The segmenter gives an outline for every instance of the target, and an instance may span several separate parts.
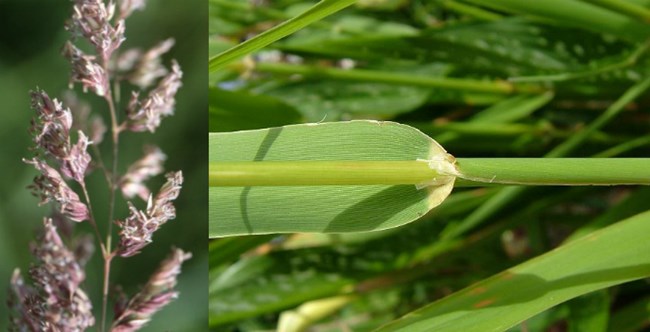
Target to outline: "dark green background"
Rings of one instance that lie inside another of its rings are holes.
[[[207,324],[207,207],[207,142],[206,137],[207,83],[207,2],[200,0],[180,1],[149,1],[145,11],[135,13],[127,22],[126,41],[122,49],[133,47],[150,47],[170,36],[176,38],[176,45],[165,58],[166,65],[173,57],[178,60],[184,72],[183,85],[177,96],[176,115],[164,120],[155,135],[126,133],[121,138],[120,168],[123,172],[129,164],[141,156],[143,143],[157,144],[167,155],[166,170],[183,169],[186,182],[177,203],[177,218],[163,226],[154,236],[154,242],[139,255],[128,259],[117,259],[113,265],[112,282],[122,284],[128,294],[133,294],[168,253],[173,245],[192,252],[194,257],[184,264],[178,287],[181,293],[178,299],[157,315],[143,331],[204,331]],[[7,329],[6,292],[12,270],[19,266],[25,273],[32,259],[28,246],[50,207],[37,207],[38,200],[25,188],[36,174],[32,167],[21,162],[21,158],[32,156],[27,149],[33,145],[27,130],[34,111],[30,109],[29,90],[38,86],[48,92],[52,97],[60,95],[67,86],[70,64],[58,53],[69,34],[62,27],[71,10],[71,1],[48,1],[0,0],[0,180],[0,330]],[[107,213],[107,189],[101,173],[90,174],[89,185],[94,208],[104,232]],[[102,259],[97,251],[87,267],[87,280],[84,287],[91,296],[99,320]],[[92,102],[94,111],[109,119],[105,104],[93,94],[79,94],[82,99]],[[127,212],[124,200],[119,196],[116,217],[125,217]],[[150,188],[157,190],[164,180],[160,177],[149,182]],[[76,232],[92,232],[89,224],[79,224]],[[107,155],[111,144],[107,142],[100,147]],[[122,89],[124,96],[130,90]]]

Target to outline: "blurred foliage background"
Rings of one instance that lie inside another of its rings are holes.
[[[205,113],[207,107],[206,74],[207,2],[199,0],[183,1],[148,1],[146,9],[133,15],[126,23],[126,40],[121,49],[135,47],[148,48],[169,37],[175,38],[177,45],[163,58],[166,65],[175,57],[184,71],[183,86],[178,92],[175,116],[164,119],[156,134],[125,133],[120,140],[120,167],[122,171],[142,155],[142,145],[148,143],[157,145],[167,154],[166,171],[181,169],[186,180],[177,203],[177,218],[164,225],[154,236],[154,241],[140,255],[127,259],[115,259],[110,283],[123,285],[125,292],[130,295],[146,282],[150,274],[169,253],[172,245],[193,253],[193,258],[185,263],[179,281],[180,297],[155,316],[144,331],[204,331],[207,318],[207,259],[206,255],[207,207],[207,151]],[[33,144],[28,133],[29,123],[34,114],[30,107],[29,90],[40,87],[59,100],[68,83],[69,65],[59,52],[69,35],[63,27],[72,10],[71,1],[35,1],[1,0],[0,5],[0,133],[0,170],[2,181],[0,189],[0,303],[0,329],[6,330],[7,318],[5,307],[7,286],[13,269],[19,266],[24,273],[32,261],[29,247],[36,230],[42,228],[42,219],[49,211],[49,207],[37,207],[38,200],[26,188],[37,173],[32,167],[21,162],[21,158],[31,156],[29,149]],[[98,250],[87,267],[87,280],[84,286],[92,298],[98,319],[101,306],[101,281],[102,261]],[[97,172],[89,176],[89,188],[96,216],[107,216],[108,202],[106,184],[101,174]],[[78,97],[91,103],[94,114],[99,114],[111,124],[105,102],[92,94],[83,94],[77,86]],[[123,217],[127,214],[126,205],[119,193],[116,216]],[[165,180],[162,176],[149,182],[149,187],[156,191]],[[92,233],[91,227],[85,223],[76,226],[76,233]],[[100,148],[110,157],[110,138]],[[98,217],[101,230],[105,232],[105,218]],[[122,87],[124,97],[128,87]]]
[[[650,96],[648,92],[608,119],[603,112],[629,87],[647,77],[650,68],[647,53],[650,37],[650,0],[602,1],[481,1],[359,0],[356,5],[312,25],[210,75],[210,131],[229,131],[269,127],[296,123],[358,119],[392,120],[415,126],[441,143],[450,153],[458,157],[590,157],[647,157],[650,153]],[[301,234],[254,236],[217,239],[210,242],[210,326],[216,331],[273,331],[283,315],[315,300],[349,294],[340,311],[331,310],[321,322],[310,321],[312,331],[368,331],[487,277],[557,247],[572,235],[584,234],[648,209],[650,190],[632,187],[592,188],[541,187],[522,189],[488,187],[479,189],[456,188],[447,201],[420,220],[401,228],[381,232],[343,235]],[[561,331],[585,329],[589,331],[640,331],[650,325],[650,287],[647,281],[638,281],[590,294],[552,308],[511,329],[515,331]],[[210,53],[211,57],[307,9],[317,1],[291,0],[264,1],[210,0]],[[554,149],[596,121],[600,124],[576,149]]]

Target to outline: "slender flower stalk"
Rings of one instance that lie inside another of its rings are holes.
[[[164,66],[161,56],[170,50],[174,43],[172,39],[164,40],[146,52],[137,50],[118,53],[125,36],[125,19],[145,7],[145,0],[121,0],[117,2],[100,0],[73,0],[73,14],[66,27],[73,35],[63,48],[63,54],[71,64],[70,86],[79,83],[85,93],[93,93],[105,100],[111,121],[112,165],[107,168],[98,145],[104,142],[103,136],[107,129],[100,115],[91,115],[90,107],[70,92],[65,96],[66,106],[40,89],[31,92],[32,107],[36,114],[30,128],[34,144],[34,157],[22,159],[40,172],[30,187],[42,204],[54,203],[53,216],[45,219],[43,235],[33,247],[32,252],[38,263],[29,269],[30,280],[25,280],[17,268],[10,282],[9,312],[12,331],[82,331],[89,330],[136,331],[147,323],[155,313],[179,295],[174,289],[181,264],[192,255],[175,248],[141,291],[129,299],[126,295],[115,303],[114,321],[107,322],[108,295],[111,267],[118,257],[134,256],[153,241],[154,232],[168,221],[177,217],[173,203],[180,193],[183,180],[181,171],[169,172],[165,183],[155,196],[145,184],[151,178],[163,173],[163,162],[167,157],[159,147],[145,146],[143,157],[135,161],[121,175],[118,162],[120,134],[127,130],[135,132],[154,131],[160,127],[162,118],[174,114],[176,92],[181,86],[182,72],[178,63],[172,59],[170,70]],[[90,234],[73,235],[72,226],[87,221],[91,224],[104,261],[101,319],[97,327],[90,300],[82,288],[85,277],[84,269],[94,250]],[[95,169],[103,170],[109,192],[108,217],[94,216],[91,202],[94,191],[87,188],[86,177]],[[145,210],[128,201],[130,214],[118,221],[114,218],[118,189],[127,200],[137,196],[147,202]],[[119,105],[111,87],[126,79],[138,88],[126,105]],[[77,46],[77,39],[84,39],[94,48],[88,54]],[[115,245],[112,239],[114,222],[120,227],[119,242]],[[124,123],[119,120],[118,110],[126,110]],[[103,235],[98,226],[102,221],[108,228]],[[139,100],[140,93],[147,97]],[[59,236],[58,226],[64,236]]]

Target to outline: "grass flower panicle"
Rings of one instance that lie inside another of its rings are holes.
[[[178,63],[172,60],[171,71],[163,66],[161,56],[170,50],[174,43],[173,39],[167,39],[147,51],[128,51],[120,56],[117,51],[125,39],[125,19],[145,6],[145,1],[125,0],[117,2],[98,0],[73,0],[73,16],[66,26],[73,36],[65,45],[62,52],[71,64],[70,85],[81,83],[84,92],[93,92],[106,102],[111,121],[112,164],[105,164],[99,147],[108,128],[100,115],[92,114],[90,107],[70,92],[65,95],[66,106],[40,89],[31,92],[32,106],[37,115],[29,128],[35,144],[34,157],[22,159],[40,172],[30,187],[42,205],[53,201],[55,208],[50,218],[45,218],[44,231],[32,251],[38,263],[29,269],[30,280],[25,280],[17,268],[10,282],[10,331],[84,331],[93,327],[103,331],[136,331],[150,321],[153,315],[179,295],[174,289],[181,264],[192,256],[179,249],[174,249],[172,255],[164,261],[142,290],[129,299],[126,295],[115,303],[114,322],[107,321],[111,265],[117,257],[129,257],[138,253],[152,241],[153,233],[169,220],[177,217],[173,202],[178,196],[183,182],[182,171],[167,173],[167,181],[155,196],[144,183],[163,172],[163,162],[167,157],[159,147],[144,146],[144,156],[120,172],[118,160],[120,133],[125,130],[154,132],[160,125],[161,118],[174,114],[175,95],[181,84],[182,72]],[[88,234],[74,235],[73,222],[89,221],[104,262],[101,313],[101,319],[94,319],[92,302],[81,287],[85,279],[85,266],[94,251],[93,237]],[[108,217],[94,215],[90,191],[85,178],[93,171],[102,171],[109,191]],[[158,85],[142,100],[138,100],[138,90],[132,93],[133,99],[124,107],[117,106],[112,86],[126,80],[143,90],[158,81]],[[114,220],[117,189],[128,199],[137,196],[148,202],[143,212],[128,201],[129,215],[124,221]],[[85,38],[95,49],[87,55],[74,44],[78,38]],[[121,227],[118,243],[113,243],[113,223]],[[120,124],[117,109],[127,109],[126,117]],[[108,227],[103,235],[99,228],[100,222]],[[78,186],[71,186],[68,181],[77,182]],[[76,144],[71,136],[76,131]]]

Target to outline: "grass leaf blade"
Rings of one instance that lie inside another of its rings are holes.
[[[650,212],[645,212],[598,231],[555,250],[486,279],[407,315],[379,329],[380,332],[397,331],[502,331],[544,310],[575,297],[594,291],[649,276],[650,272],[650,258],[646,254],[650,248],[650,243],[646,238],[650,228]]]
[[[262,48],[305,27],[314,22],[318,21],[351,5],[357,0],[323,0],[303,13],[279,25],[229,49],[217,55],[209,60],[209,72],[212,73],[238,58]]]
[[[210,212],[210,238],[233,235],[299,232],[318,232],[337,233],[380,230],[396,227],[417,219],[442,202],[452,190],[453,181],[420,189],[413,185],[330,185],[262,187],[213,187],[209,188]],[[439,155],[448,156],[444,150],[428,136],[411,127],[394,122],[359,121],[295,125],[267,129],[224,133],[210,133],[209,162],[256,161],[413,161],[420,159],[427,160]]]

